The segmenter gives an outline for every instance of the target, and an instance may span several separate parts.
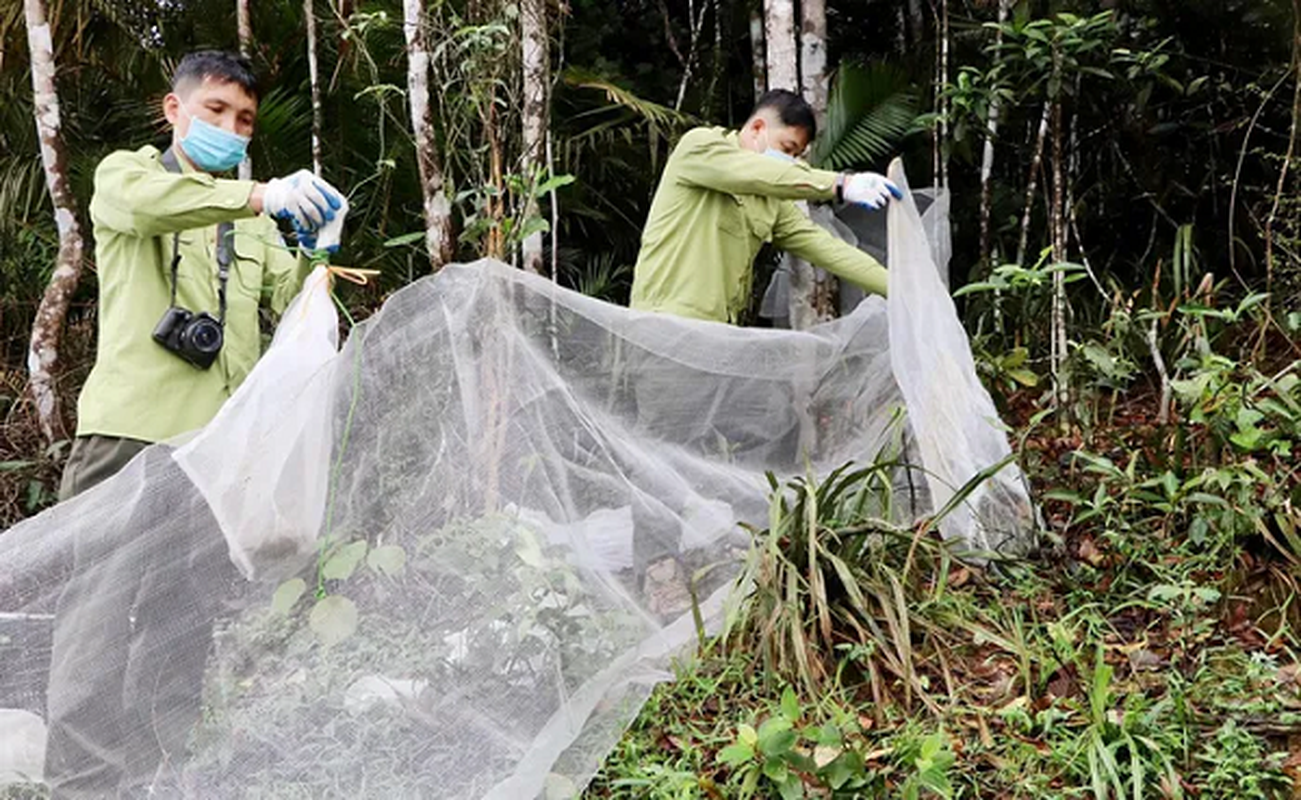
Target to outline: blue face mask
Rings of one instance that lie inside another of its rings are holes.
[[[249,138],[232,133],[193,116],[181,106],[186,116],[190,118],[190,125],[187,135],[180,139],[181,147],[188,158],[199,168],[208,172],[221,172],[232,169],[245,158]]]
[[[783,151],[770,147],[764,151],[764,155],[783,161],[791,163],[795,163],[797,159],[794,157]]]

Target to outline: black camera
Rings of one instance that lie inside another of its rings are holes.
[[[153,332],[153,337],[159,344],[199,369],[207,369],[214,362],[224,343],[223,327],[221,322],[206,312],[194,313],[186,309],[173,306],[167,310]]]

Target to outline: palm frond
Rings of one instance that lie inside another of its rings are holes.
[[[825,169],[859,169],[868,167],[891,152],[913,127],[919,115],[917,98],[907,73],[887,64],[862,65],[846,64],[839,69],[833,79],[825,128],[815,144],[812,161]]]
[[[564,72],[564,79],[566,83],[577,88],[593,89],[603,92],[612,107],[618,107],[634,111],[637,117],[654,126],[664,129],[673,129],[698,124],[699,120],[694,116],[640,97],[628,90],[592,72],[571,67]]]

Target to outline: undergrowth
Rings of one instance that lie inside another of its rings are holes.
[[[1207,283],[1145,309],[1117,298],[1095,338],[1073,347],[1071,402],[1049,412],[1028,352],[980,360],[1006,418],[1017,422],[1018,458],[1044,514],[1037,549],[1022,559],[994,562],[966,557],[938,539],[933,518],[905,528],[885,522],[889,491],[879,465],[774,486],[770,527],[756,532],[747,570],[750,590],[719,636],[679,667],[678,681],[660,686],[583,797],[590,798],[902,797],[907,798],[1291,798],[1301,784],[1301,670],[1297,656],[1297,582],[1301,575],[1301,492],[1296,453],[1301,444],[1301,369],[1294,332],[1275,322],[1259,296],[1219,307]],[[1138,366],[1156,353],[1161,373]],[[976,342],[978,353],[997,350],[988,340]]]

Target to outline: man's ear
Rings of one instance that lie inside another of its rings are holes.
[[[164,98],[162,104],[164,117],[171,126],[176,127],[181,119],[181,113],[180,111],[181,101],[178,95],[173,92],[169,92]]]

